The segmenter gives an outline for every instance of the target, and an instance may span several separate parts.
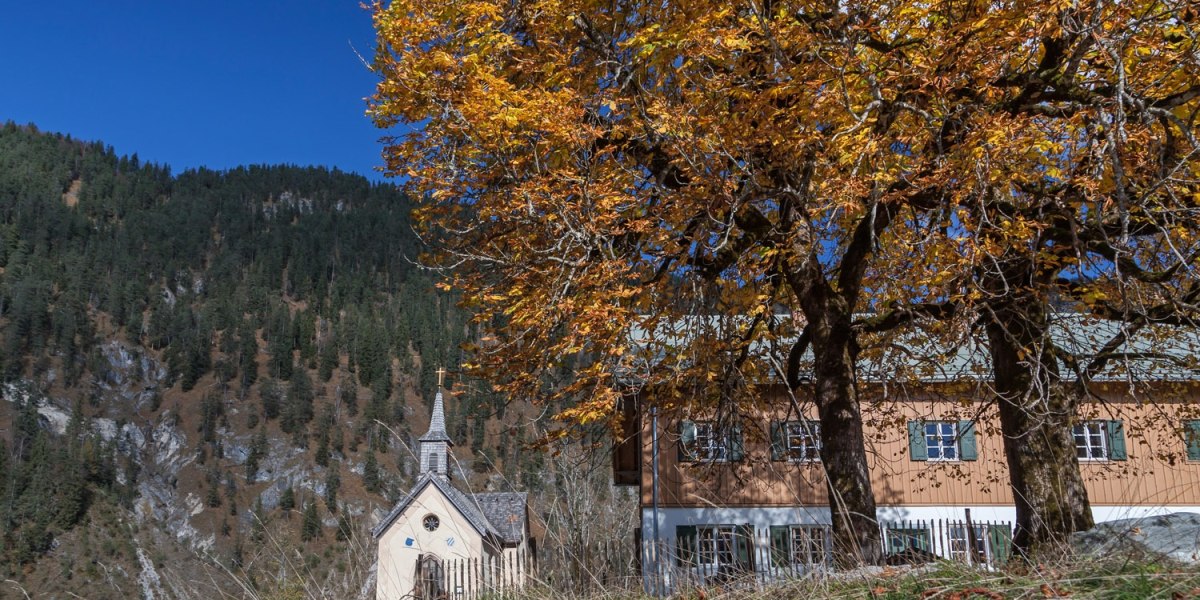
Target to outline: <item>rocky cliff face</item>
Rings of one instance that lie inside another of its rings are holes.
[[[57,588],[38,572],[66,569],[62,564],[84,562],[94,567],[105,590],[97,595],[130,593],[135,589],[143,598],[192,597],[182,582],[213,570],[231,590],[238,587],[246,555],[274,544],[295,545],[300,509],[310,502],[321,504],[319,538],[298,545],[300,554],[337,551],[339,545],[354,543],[358,568],[369,568],[372,548],[363,536],[391,506],[387,495],[367,492],[359,481],[365,473],[361,454],[370,448],[361,441],[356,449],[333,450],[326,467],[316,464],[310,436],[283,435],[272,422],[260,422],[250,429],[248,416],[259,409],[255,399],[222,398],[222,417],[209,442],[202,439],[195,398],[220,387],[216,382],[205,380],[195,393],[185,393],[170,384],[166,366],[152,351],[120,341],[105,341],[99,348],[100,361],[85,393],[61,386],[54,368],[38,381],[23,380],[3,385],[4,404],[33,403],[41,428],[66,441],[78,410],[85,429],[105,443],[123,468],[116,471],[117,482],[137,490],[130,507],[104,503],[104,518],[93,518],[71,531],[57,531],[50,551],[34,565],[27,565],[23,583],[31,591],[47,592]],[[129,554],[107,562],[86,539],[97,537],[117,539]],[[258,436],[266,440],[254,479],[248,481],[246,468]],[[334,506],[327,506],[330,469],[337,469],[340,479]],[[400,475],[383,473],[385,493],[394,493],[401,484]],[[392,452],[404,448],[408,440],[394,439],[375,448]],[[360,420],[347,417],[338,425],[352,432]],[[369,587],[365,570],[357,586]],[[329,570],[330,565],[313,565],[317,571]],[[111,525],[105,533],[101,522]]]
[[[0,503],[0,582],[6,578],[60,597],[98,584],[118,598],[132,594],[129,583],[147,562],[156,568],[164,590],[181,581],[209,580],[190,558],[223,571],[220,579],[352,574],[370,545],[354,539],[409,481],[414,468],[408,423],[426,418],[437,366],[462,364],[461,348],[475,337],[469,315],[410,261],[422,251],[409,218],[411,205],[399,189],[331,169],[259,166],[219,171],[200,169],[181,173],[114,153],[112,148],[9,123],[0,126],[0,386],[0,451],[0,481],[9,501]],[[459,397],[447,418],[468,474],[474,475],[468,455],[481,456],[479,474],[516,463],[522,435],[499,435],[505,403],[478,385]]]

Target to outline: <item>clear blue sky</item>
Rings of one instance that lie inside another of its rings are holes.
[[[246,164],[284,163],[333,166],[381,179],[372,169],[380,164],[378,132],[364,115],[364,98],[372,93],[375,79],[354,51],[369,61],[374,47],[370,13],[353,0],[130,1],[32,0],[6,2],[0,18],[0,122],[10,120],[113,145],[119,154],[137,153],[141,159],[170,165],[175,173],[197,165],[220,169]]]

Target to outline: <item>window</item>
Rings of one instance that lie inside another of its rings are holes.
[[[426,530],[431,532],[435,531],[439,528],[440,524],[440,519],[436,515],[430,514],[423,517],[423,525]]]
[[[827,533],[826,528],[817,526],[799,526],[791,528],[792,548],[791,554],[794,564],[815,565],[822,565],[826,563]]]
[[[931,536],[929,530],[925,528],[918,528],[908,527],[906,528],[887,528],[886,533],[888,554],[897,554],[909,551],[932,552]]]
[[[1082,460],[1106,460],[1108,456],[1107,446],[1103,423],[1099,421],[1089,421],[1074,425],[1072,431],[1077,457]]]
[[[1190,461],[1200,461],[1200,420],[1189,420],[1184,422],[1184,437],[1187,459]]]
[[[922,461],[973,461],[977,459],[977,454],[975,427],[972,421],[928,421],[922,420],[908,422],[909,445],[910,453],[913,460]]]
[[[722,427],[711,421],[681,421],[680,426],[680,435],[679,458],[681,462],[725,462],[742,460],[744,453],[742,445],[740,428],[736,426]]]
[[[1126,447],[1124,435],[1123,423],[1119,420],[1088,420],[1075,424],[1072,428],[1072,435],[1077,457],[1081,461],[1123,461],[1127,459]]]
[[[749,525],[739,525],[722,524],[718,525],[680,526],[676,527],[676,555],[678,564],[699,567],[701,572],[713,575],[753,569],[753,527]]]
[[[985,527],[981,525],[974,525],[971,532],[965,524],[952,525],[948,528],[949,550],[950,558],[954,560],[967,561],[967,553],[973,541],[974,551],[970,561],[979,562],[987,556],[986,548],[987,540]]]
[[[730,565],[734,563],[735,549],[735,528],[730,525],[697,527],[698,538],[698,563],[704,565]]]
[[[727,436],[722,435],[717,427],[711,422],[696,423],[695,453],[698,460],[705,461],[728,461],[728,441]]]
[[[958,460],[958,444],[956,423],[950,422],[926,422],[924,426],[924,434],[926,438],[927,452],[927,460]]]
[[[780,461],[785,460],[797,462],[811,462],[820,460],[820,421],[804,420],[793,421],[771,422],[772,460]]]
[[[821,525],[784,525],[770,527],[772,564],[776,567],[790,568],[795,567],[819,567],[828,563],[831,537],[829,527]]]

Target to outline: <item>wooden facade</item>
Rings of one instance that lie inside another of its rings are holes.
[[[994,406],[972,398],[960,385],[931,386],[921,394],[905,394],[903,399],[891,399],[880,389],[862,405],[873,486],[878,506],[1013,506],[1002,440]],[[613,453],[617,483],[640,484],[642,506],[652,503],[651,459],[652,435],[659,438],[659,508],[699,508],[719,506],[829,506],[820,462],[771,460],[771,421],[816,417],[810,403],[798,403],[809,408],[803,417],[781,411],[763,413],[759,418],[743,415],[739,427],[744,451],[740,461],[681,461],[679,424],[687,418],[702,422],[704,415],[676,413],[660,415],[658,431],[652,431],[649,417],[634,414],[636,403],[625,406],[629,424],[640,423],[640,435],[632,435]],[[1188,459],[1189,422],[1200,430],[1196,385],[1163,385],[1144,396],[1132,396],[1111,384],[1096,391],[1099,399],[1082,407],[1080,418],[1103,420],[1121,424],[1126,457],[1122,460],[1080,460],[1092,505],[1171,507],[1200,505],[1200,460]],[[908,422],[972,422],[974,430],[976,460],[912,460]],[[1200,458],[1200,439],[1193,442],[1193,458]],[[789,406],[783,399],[763,405]],[[633,466],[630,456],[640,456],[639,464]]]

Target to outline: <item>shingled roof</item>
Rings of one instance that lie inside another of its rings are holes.
[[[483,514],[499,533],[502,540],[506,543],[519,544],[525,536],[526,520],[527,493],[521,492],[501,492],[497,493],[482,493],[473,495]]]
[[[422,442],[446,442],[453,445],[445,427],[444,405],[442,393],[439,388],[436,394],[432,411],[429,430],[418,439]]]
[[[465,494],[450,484],[445,477],[434,474],[426,474],[421,476],[410,492],[400,499],[392,510],[376,527],[373,531],[374,537],[379,538],[391,525],[411,504],[427,486],[434,485],[466,519],[477,532],[485,538],[490,536],[502,540],[506,540],[480,510],[478,504]]]

